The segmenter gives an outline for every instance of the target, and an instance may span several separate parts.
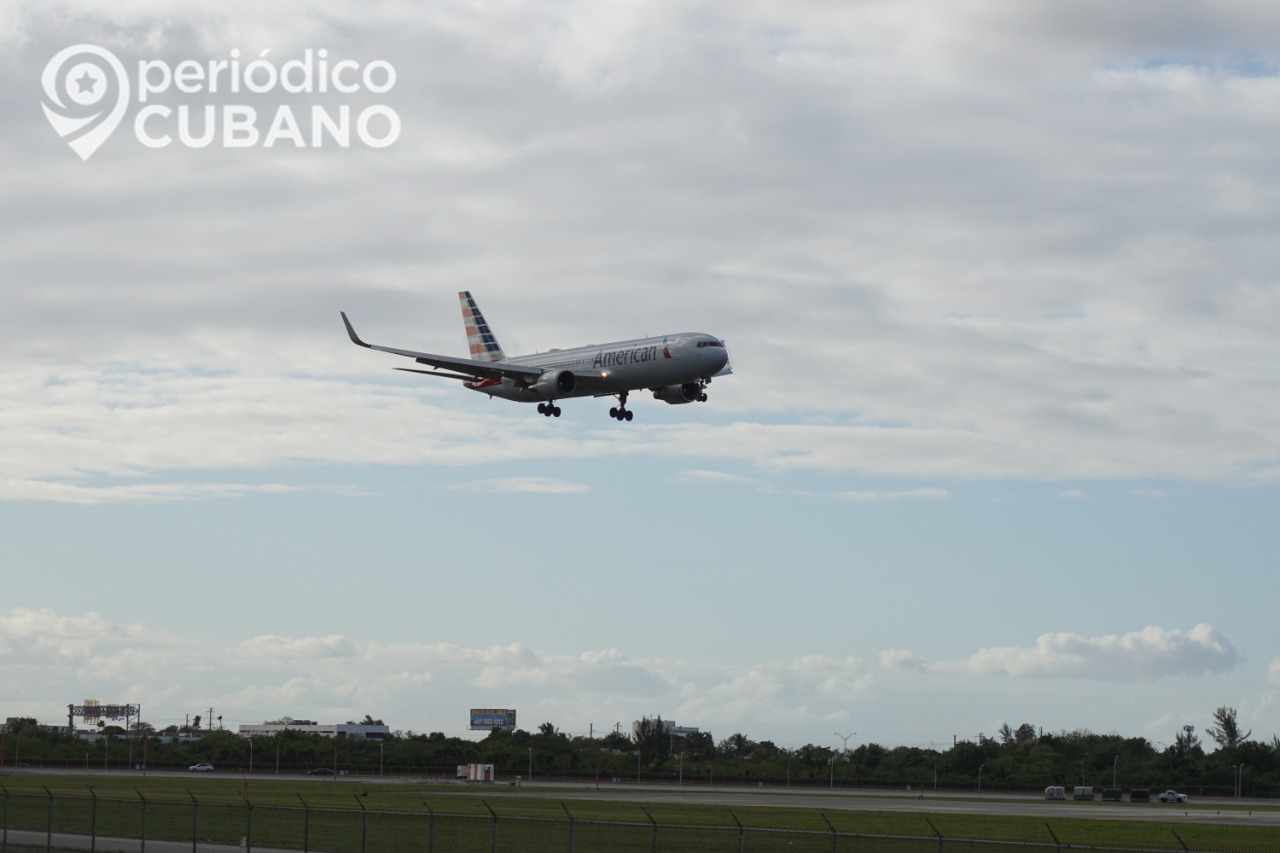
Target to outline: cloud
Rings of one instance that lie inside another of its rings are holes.
[[[850,491],[838,492],[833,495],[841,500],[858,503],[872,503],[889,502],[906,499],[947,500],[951,498],[951,494],[946,490],[938,488],[921,488],[917,489],[896,491]]]
[[[109,622],[91,611],[78,616],[63,616],[47,608],[16,607],[0,617],[0,651],[8,664],[29,665],[80,665],[85,663],[96,649],[141,646],[162,648],[177,641],[163,633],[152,630],[139,623],[122,624]]]
[[[927,662],[923,659],[906,650],[895,649],[881,652],[879,658],[881,665],[887,669],[895,670],[916,671],[922,672],[927,670]]]
[[[529,476],[531,477],[513,477],[473,481],[454,485],[450,488],[461,491],[507,493],[550,494],[578,494],[590,491],[590,486],[550,477]]]
[[[243,497],[251,495],[286,495],[317,492],[351,496],[365,496],[369,494],[366,490],[353,486],[219,483],[146,483],[131,485],[93,486],[62,482],[6,479],[0,481],[0,500],[39,501],[87,505],[110,503],[154,503]]]
[[[353,657],[356,653],[356,646],[351,640],[340,635],[330,635],[322,637],[289,638],[276,635],[263,635],[244,641],[236,649],[241,655],[250,658],[297,660],[343,658]]]
[[[1073,678],[1106,681],[1142,681],[1181,676],[1199,676],[1230,671],[1242,662],[1242,657],[1228,639],[1210,625],[1202,623],[1187,631],[1150,626],[1127,634],[1089,637],[1063,632],[1042,634],[1030,648],[1008,647],[983,649],[962,660],[934,662],[922,665],[918,659],[904,652],[887,653],[889,662],[902,669],[905,663],[918,670],[1032,678]]]

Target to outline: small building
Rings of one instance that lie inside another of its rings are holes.
[[[381,724],[321,724],[310,721],[300,721],[295,720],[285,723],[241,724],[238,731],[241,737],[260,736],[272,736],[286,730],[308,733],[326,737],[359,740],[382,740],[388,738],[391,733],[388,726]]]

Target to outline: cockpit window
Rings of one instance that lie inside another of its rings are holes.
[[[698,348],[711,347],[724,347],[723,342],[717,341],[700,341],[696,344]]]

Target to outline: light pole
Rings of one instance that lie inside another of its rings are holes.
[[[1113,781],[1112,788],[1116,788],[1116,774],[1118,759],[1118,755],[1113,758]]]
[[[982,785],[982,772],[985,767],[985,763],[980,765],[978,777],[978,793],[981,797]]]
[[[251,735],[248,737],[249,753],[249,775],[251,776],[253,772],[253,739]]]
[[[682,786],[682,782],[683,774],[682,770],[683,758],[683,753],[679,753],[679,768],[678,785]]]
[[[530,746],[528,749],[528,778],[530,782],[532,779],[532,749]]]
[[[829,760],[830,775],[829,786],[832,790],[834,786],[833,782],[834,776],[834,755]]]
[[[379,743],[379,776],[381,777],[383,774],[383,749],[384,745],[380,738]]]
[[[844,746],[843,751],[847,758],[847,742],[849,738],[857,734],[856,732],[852,732],[848,735],[844,735],[838,732],[834,732],[834,735],[842,739]],[[834,765],[834,756],[831,763],[831,786],[833,789]]]

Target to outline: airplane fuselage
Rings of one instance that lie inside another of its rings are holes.
[[[723,369],[728,361],[727,350],[717,337],[701,333],[681,333],[659,337],[650,337],[546,352],[509,358],[503,363],[537,368],[550,372],[567,372],[577,375],[602,377],[566,393],[555,393],[556,398],[608,396],[631,390],[654,389],[709,379]],[[493,396],[521,402],[538,402],[548,400],[548,395],[525,383],[509,378],[500,380],[486,379],[464,383],[466,387]]]

